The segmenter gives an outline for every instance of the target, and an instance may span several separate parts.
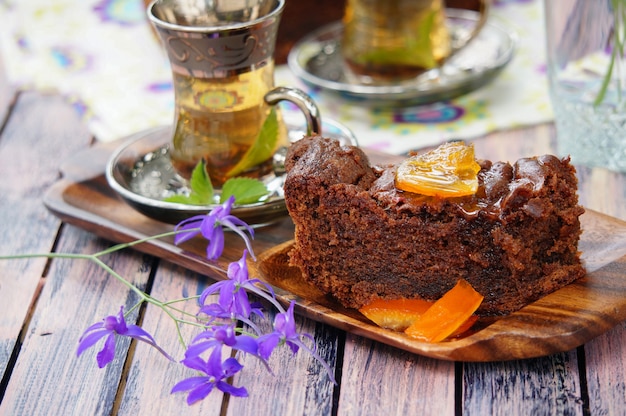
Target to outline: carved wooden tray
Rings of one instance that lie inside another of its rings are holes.
[[[297,313],[338,328],[419,354],[441,359],[464,361],[496,361],[537,357],[570,350],[605,332],[626,319],[626,222],[588,210],[581,218],[583,230],[580,246],[588,271],[585,277],[510,315],[488,323],[480,330],[462,338],[434,344],[415,341],[400,333],[380,328],[370,322],[357,311],[345,309],[303,281],[299,271],[287,265],[287,253],[292,244],[293,224],[288,216],[267,227],[257,229],[253,246],[258,258],[257,263],[251,263],[251,273],[272,284],[278,297],[286,302],[294,298],[297,302]],[[97,146],[77,155],[62,167],[62,178],[48,190],[44,198],[47,208],[64,221],[116,242],[126,242],[171,230],[173,226],[147,218],[127,205],[111,190],[104,177],[105,164],[118,143]],[[204,260],[205,244],[197,238],[177,248],[171,239],[159,240],[135,246],[138,250],[163,258],[184,267],[217,279],[223,278],[227,264],[240,258],[244,245],[236,236],[227,234],[225,253],[217,263]],[[378,163],[394,160],[395,156],[371,153],[371,159]]]

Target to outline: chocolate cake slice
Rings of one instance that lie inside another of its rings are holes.
[[[300,268],[305,279],[349,308],[359,308],[376,299],[413,298],[437,300],[461,278],[469,282],[485,298],[477,313],[481,315],[503,315],[519,309],[527,304],[585,275],[577,247],[581,231],[578,217],[585,211],[578,204],[575,170],[568,160],[549,155],[518,160],[514,163],[479,161],[478,190],[474,195],[455,197],[426,196],[397,189],[395,183],[396,166],[372,167],[362,149],[341,145],[335,140],[317,136],[303,139],[291,146],[286,163],[287,175],[284,188],[286,204],[295,225],[295,245],[290,254],[291,263]]]

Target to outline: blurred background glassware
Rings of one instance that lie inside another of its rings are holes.
[[[363,83],[385,83],[414,78],[425,71],[441,66],[448,58],[468,44],[481,30],[487,19],[490,0],[481,0],[478,9],[481,16],[476,26],[459,38],[453,38],[446,24],[445,0],[347,0],[343,21],[344,31],[341,46],[344,59],[352,74]]]
[[[307,121],[319,114],[311,115],[311,99],[300,90],[274,89],[274,51],[277,32],[285,0],[156,0],[148,6],[148,16],[166,49],[173,74],[175,97],[175,118],[172,144],[170,151],[173,166],[182,177],[188,179],[199,161],[204,160],[213,185],[218,189],[229,177],[241,175],[259,177],[272,172],[272,157],[277,148],[287,146],[287,132],[278,108],[272,113],[272,105],[283,99],[294,101],[304,111]],[[271,114],[276,114],[278,134],[268,140],[259,136],[263,125]]]
[[[545,0],[548,76],[552,106],[554,111],[559,155],[570,155],[573,163],[626,172],[626,57],[623,52],[626,39],[626,0],[565,0],[555,1]]]

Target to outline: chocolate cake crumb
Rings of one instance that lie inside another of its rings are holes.
[[[439,298],[462,278],[468,281],[485,298],[478,311],[479,315],[499,315],[511,313],[585,275],[577,247],[581,231],[579,217],[584,211],[578,204],[576,171],[568,160],[549,155],[522,159],[514,163],[480,161],[479,188],[475,195],[450,198],[431,197],[402,191],[395,187],[395,166],[372,167],[365,153],[357,147],[341,146],[333,139],[315,136],[302,139],[293,145],[286,158],[287,175],[284,188],[286,205],[295,224],[295,245],[290,254],[291,263],[300,268],[305,279],[349,308],[359,308],[376,299],[419,298],[433,301]]]

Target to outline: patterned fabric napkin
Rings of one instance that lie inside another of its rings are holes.
[[[35,89],[60,93],[81,113],[95,137],[103,141],[114,140],[151,127],[170,124],[173,119],[173,94],[170,69],[164,51],[149,27],[142,0],[0,0],[0,53],[10,81],[22,89]],[[374,110],[307,87],[297,79],[286,66],[277,67],[275,84],[296,86],[306,90],[314,97],[322,112],[322,116],[332,118],[346,125],[355,133],[361,145],[392,153],[403,153],[409,150],[438,144],[452,138],[469,139],[494,131],[545,122],[552,119],[545,75],[543,9],[541,0],[497,0],[489,18],[516,32],[518,40],[515,56],[512,61],[492,83],[478,90],[453,100],[429,105],[386,110]]]

